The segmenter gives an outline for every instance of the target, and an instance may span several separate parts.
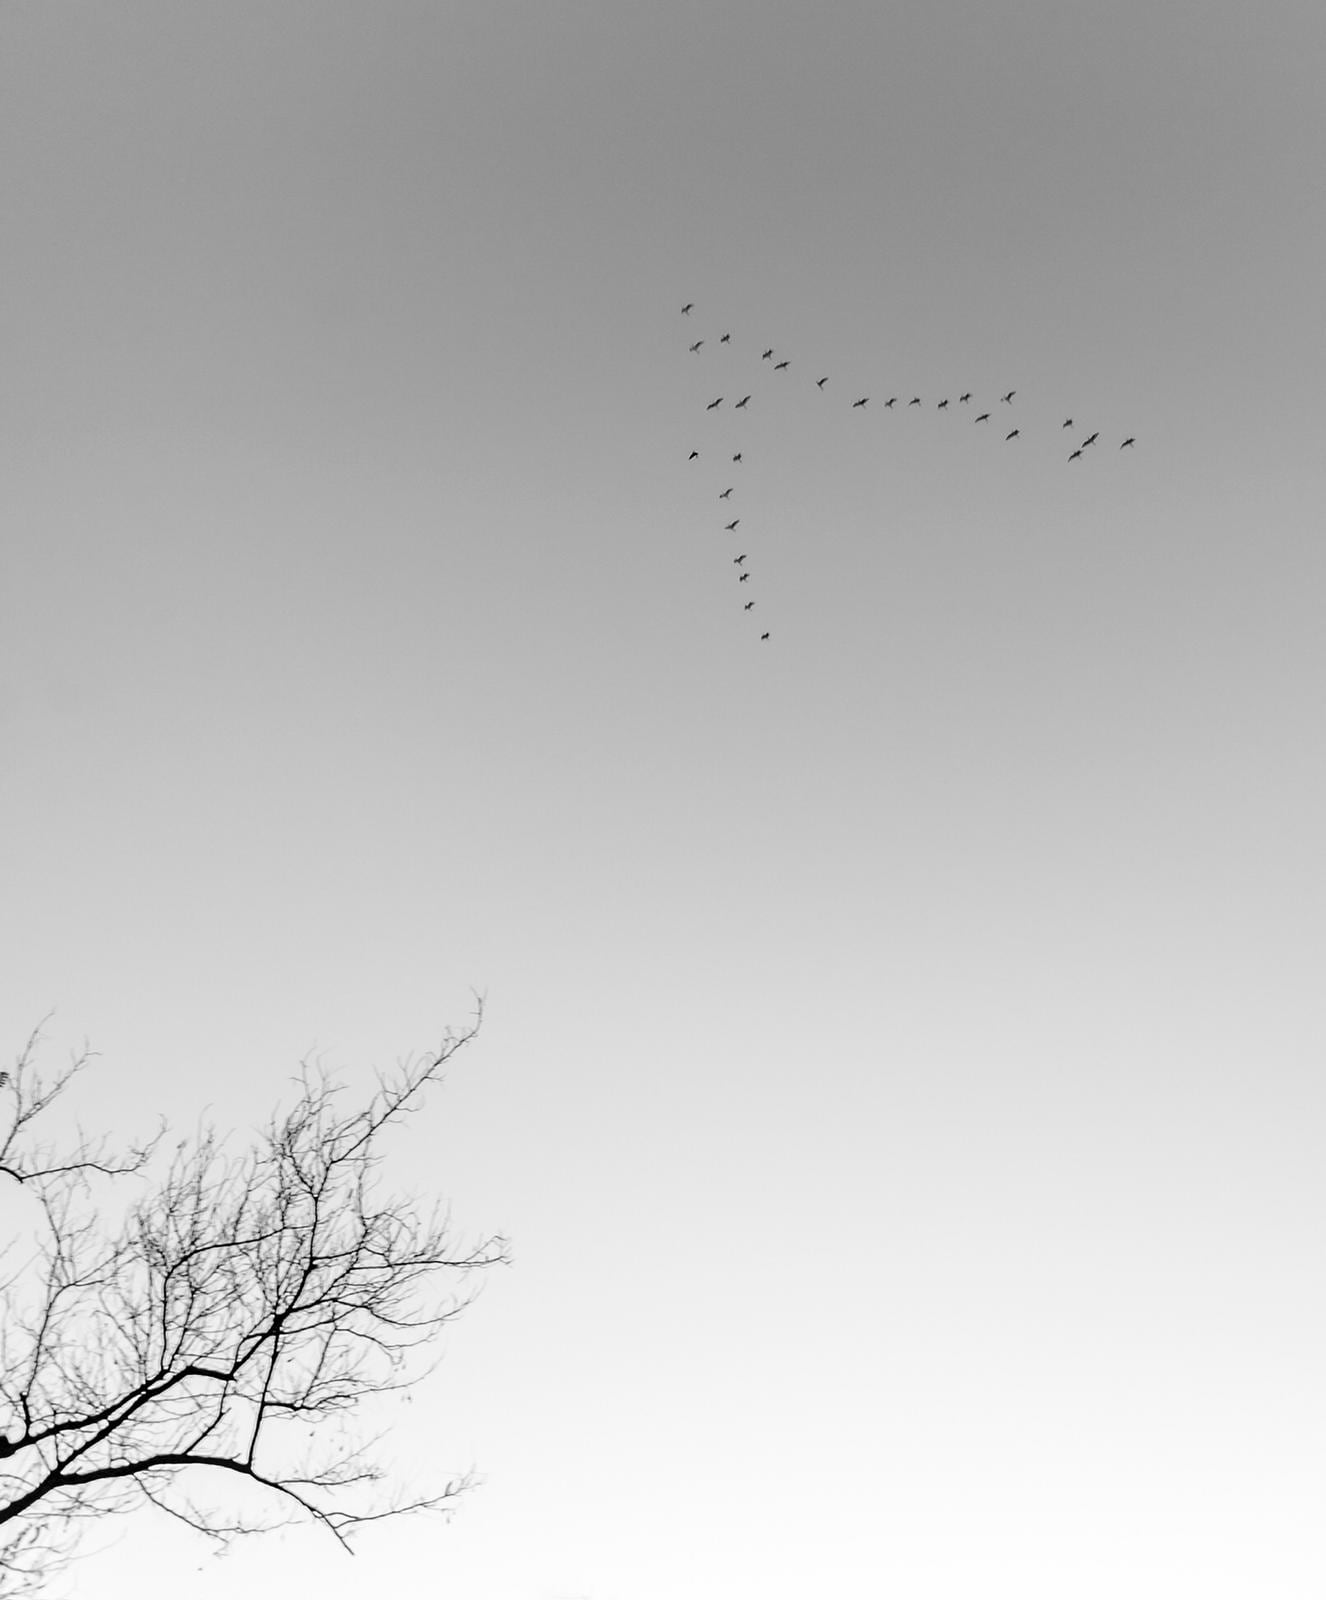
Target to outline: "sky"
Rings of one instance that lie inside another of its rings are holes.
[[[385,1147],[387,1187],[450,1200],[459,1230],[508,1232],[514,1257],[446,1336],[446,1362],[392,1417],[388,1448],[407,1485],[474,1467],[484,1480],[451,1521],[382,1524],[348,1558],[325,1533],[298,1529],[213,1560],[184,1529],[145,1519],[100,1529],[66,1589],[105,1600],[424,1593],[454,1600],[918,1600],[1319,1596],[1326,1581],[1326,1289],[1323,676],[1326,14],[1314,0],[1123,0],[1097,7],[1040,0],[559,0],[8,4],[0,8],[0,607],[0,1051],[10,1060],[46,1013],[48,1067],[87,1040],[100,1054],[67,1115],[128,1138],[164,1114],[183,1137],[203,1113],[239,1138],[285,1103],[300,1059],[316,1055],[358,1092],[486,1003],[485,1025],[421,1116]]]

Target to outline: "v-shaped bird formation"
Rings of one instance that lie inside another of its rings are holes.
[[[718,395],[705,406],[705,412],[719,412],[727,403],[733,411],[746,411],[758,397],[753,390],[731,403],[726,395]],[[771,363],[769,370],[782,374],[790,373],[791,357],[774,358],[782,355],[775,346],[762,348],[758,361]],[[1083,439],[1066,457],[1068,463],[1082,461],[1085,452],[1099,442],[1101,432],[1097,429]],[[724,331],[716,343],[730,347],[717,359],[726,364],[742,352],[729,331]],[[739,585],[748,583],[753,570],[746,567],[749,552],[744,552],[732,559]],[[810,386],[827,400],[826,387],[831,385],[831,373],[813,379]],[[853,397],[846,409],[866,411],[872,400],[871,394]],[[997,403],[1013,406],[1019,391],[1014,387],[995,397]],[[1011,444],[1024,438],[1021,424],[1012,427],[1004,436],[1004,444]],[[709,341],[703,337],[687,345],[689,354],[706,359],[701,353]],[[955,417],[959,414],[951,409],[949,396],[936,401],[935,409]],[[745,592],[739,590],[743,612],[751,612],[757,608],[755,599],[745,598]],[[894,394],[882,402],[883,410],[891,414],[901,397]],[[1074,418],[1068,416],[1054,432],[1060,438],[1064,430],[1075,428]],[[729,502],[738,486],[734,484],[720,491],[718,500]],[[986,409],[970,419],[977,424],[989,423],[992,413]],[[958,407],[973,403],[973,392],[967,391],[957,396]],[[734,534],[742,520],[738,517],[723,525],[723,532]],[[690,451],[688,459],[692,462],[702,459],[706,452],[698,446]],[[1119,450],[1136,446],[1136,438],[1130,434],[1118,445]],[[914,396],[907,401],[906,408],[925,407],[921,396]],[[693,301],[681,306],[681,314],[688,318],[696,307]],[[730,455],[730,462],[739,464],[743,461],[744,449]],[[769,641],[771,634],[766,630],[759,633],[759,641]],[[780,379],[778,389],[786,394],[786,383]]]

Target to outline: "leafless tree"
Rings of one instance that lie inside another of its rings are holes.
[[[25,1195],[34,1226],[32,1258],[0,1283],[0,1595],[31,1594],[70,1559],[86,1520],[154,1505],[224,1546],[235,1537],[311,1518],[344,1545],[366,1523],[425,1510],[445,1511],[472,1480],[465,1474],[414,1496],[376,1491],[386,1473],[367,1454],[383,1435],[326,1449],[329,1419],[355,1413],[371,1396],[414,1387],[437,1366],[437,1356],[421,1371],[418,1353],[475,1298],[478,1271],[507,1260],[507,1240],[496,1234],[468,1247],[453,1244],[446,1212],[421,1222],[409,1200],[374,1204],[379,1133],[415,1111],[452,1056],[476,1036],[483,1016],[480,1002],[469,1026],[422,1059],[401,1064],[358,1111],[338,1113],[339,1088],[319,1066],[302,1063],[293,1110],[274,1114],[243,1155],[230,1159],[210,1127],[180,1143],[159,1183],[149,1175],[166,1130],[116,1156],[83,1135],[67,1155],[31,1144],[32,1124],[92,1059],[86,1049],[48,1083],[35,1066],[42,1029],[36,1030],[0,1084],[0,1193],[7,1189],[4,1260],[16,1246]],[[148,1185],[113,1231],[97,1218],[95,1191],[114,1179]],[[204,1491],[214,1503],[206,1509],[192,1497]]]

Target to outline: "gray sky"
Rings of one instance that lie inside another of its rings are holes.
[[[313,1532],[250,1547],[196,1575],[196,1543],[154,1524],[75,1576],[104,1599],[276,1594],[297,1574],[323,1598],[436,1591],[455,1600],[800,1600],[1319,1595],[1326,1580],[1321,978],[1326,942],[1322,407],[1326,18],[1316,0],[870,3],[94,4],[13,0],[0,11],[0,527],[4,1049],[52,1006],[51,1060],[87,1035],[104,1056],[76,1107],[89,1126],[261,1122],[310,1050],[363,1084],[489,997],[485,1034],[394,1150],[390,1180],[454,1198],[458,1223],[512,1232],[518,1261],[454,1329],[439,1376],[391,1421],[403,1464],[487,1475],[454,1524],[384,1528],[351,1561]],[[1016,418],[992,438],[955,399],[1012,389]],[[1064,416],[1102,438],[1069,465]]]

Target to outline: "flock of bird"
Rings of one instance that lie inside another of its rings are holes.
[[[1081,460],[1084,452],[1098,443],[1100,435],[1099,430],[1092,432],[1077,445],[1066,458],[1069,463]],[[787,372],[791,364],[789,358],[774,360],[779,353],[771,346],[762,351],[760,359],[771,363],[773,372]],[[738,584],[747,584],[752,574],[747,568],[748,552],[743,552],[732,558],[732,565],[738,569],[736,576]],[[755,397],[753,391],[732,402],[733,411],[746,411]],[[689,344],[689,354],[698,356],[710,340],[702,337]],[[871,394],[852,399],[850,409],[864,409],[872,402]],[[705,406],[707,412],[717,411],[727,402],[728,396],[717,396]],[[1018,391],[1012,388],[998,397],[998,403],[1012,406]],[[723,525],[723,532],[735,534],[742,520],[739,516]],[[987,409],[974,417],[974,424],[989,424],[993,413]],[[723,488],[718,497],[720,501],[730,503],[736,484]],[[1009,443],[1021,437],[1021,428],[1015,425],[1006,433],[1004,442]],[[902,396],[894,395],[882,401],[882,408],[892,410],[900,401]],[[754,598],[742,598],[743,611],[749,613],[757,608]],[[974,398],[970,391],[957,396],[957,405],[969,405]],[[721,346],[731,344],[732,335],[723,331],[714,342]],[[814,380],[815,388],[822,392],[829,381],[827,374]],[[1120,450],[1136,446],[1136,438],[1130,435],[1119,444]],[[924,405],[920,396],[913,396],[907,401],[905,409]],[[1060,433],[1075,427],[1074,419],[1068,416],[1060,426]],[[950,409],[950,399],[946,397],[936,402],[936,409],[942,411]],[[694,309],[694,301],[681,306],[681,315],[689,317]],[[738,466],[743,460],[743,452],[739,450],[731,456],[731,463]],[[692,449],[688,459],[693,462],[701,458],[700,449]],[[767,629],[759,634],[760,641],[769,641],[771,634]]]

